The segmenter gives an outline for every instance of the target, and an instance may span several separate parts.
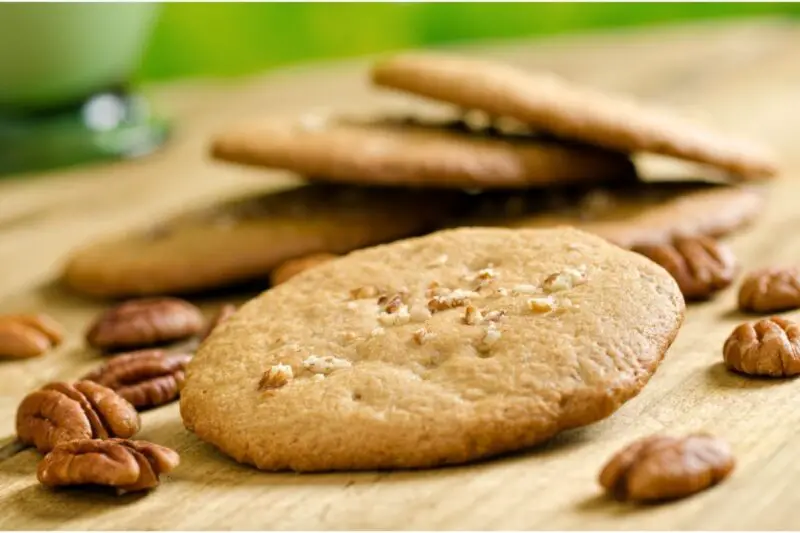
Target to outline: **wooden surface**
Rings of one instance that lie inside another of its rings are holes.
[[[0,462],[0,529],[123,529],[422,528],[426,529],[541,528],[760,528],[800,528],[800,460],[800,382],[747,380],[727,373],[721,364],[721,346],[728,333],[742,318],[733,312],[735,291],[726,291],[714,302],[692,307],[677,341],[647,389],[606,421],[566,434],[532,452],[476,465],[418,472],[304,475],[260,473],[229,461],[183,429],[176,404],[145,414],[142,438],[179,449],[183,463],[158,490],[148,495],[117,498],[97,493],[44,490],[34,480],[38,455],[29,449]],[[174,139],[164,150],[143,160],[0,181],[0,312],[47,311],[65,324],[71,334],[64,347],[37,360],[0,363],[0,435],[12,437],[15,405],[29,391],[50,380],[76,378],[101,360],[82,346],[82,330],[103,304],[66,294],[53,282],[66,253],[76,244],[209,199],[270,187],[262,172],[210,163],[204,153],[208,136],[218,126],[255,112],[293,114],[319,108],[354,110],[407,105],[406,99],[369,90],[364,61],[314,66],[274,73],[266,77],[222,83],[190,82],[149,89],[158,108],[176,118]],[[780,151],[786,172],[773,186],[769,207],[755,227],[730,240],[746,268],[798,260],[800,183],[793,179],[800,170],[800,57],[800,28],[784,22],[761,20],[717,26],[695,26],[470,48],[470,52],[558,72],[597,87],[626,91],[703,115],[722,128],[767,141]],[[659,507],[639,508],[610,502],[601,496],[595,478],[609,455],[634,438],[659,431],[679,433],[706,429],[731,441],[739,466],[726,484],[691,499]]]

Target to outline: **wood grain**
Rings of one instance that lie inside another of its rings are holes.
[[[178,449],[183,464],[152,495],[117,498],[97,493],[45,490],[34,481],[37,454],[30,449],[0,461],[0,528],[7,529],[367,529],[513,529],[520,528],[769,529],[798,527],[795,486],[800,482],[800,463],[794,459],[800,444],[800,414],[797,381],[749,380],[726,372],[721,362],[721,345],[731,329],[743,319],[733,311],[736,291],[730,289],[713,302],[690,307],[685,325],[661,369],[641,395],[604,422],[566,434],[531,452],[471,466],[414,472],[302,475],[260,473],[230,461],[183,430],[176,404],[145,414],[142,437]],[[36,360],[0,363],[0,436],[12,437],[15,408],[24,393],[52,379],[74,379],[101,361],[82,345],[83,329],[104,304],[68,295],[53,282],[68,250],[102,234],[119,231],[183,208],[249,190],[261,190],[291,182],[289,176],[213,163],[204,154],[209,135],[219,126],[254,113],[294,114],[318,108],[364,111],[422,105],[409,98],[376,92],[367,87],[364,60],[291,69],[235,82],[196,81],[147,88],[158,108],[176,118],[173,139],[164,150],[146,159],[0,181],[0,312],[47,311],[67,326],[70,338],[60,349]],[[798,142],[800,71],[800,27],[782,21],[763,20],[717,25],[699,25],[508,44],[471,46],[469,52],[559,73],[597,87],[622,91],[697,112],[726,130],[763,139],[779,150],[786,172],[772,187],[770,205],[755,227],[729,240],[746,268],[797,261],[800,185],[793,179],[800,170]],[[595,478],[611,453],[634,438],[659,431],[678,433],[705,429],[730,440],[739,462],[730,481],[701,495],[666,506],[639,508],[610,502],[601,495]],[[208,298],[202,305],[211,310],[218,300]]]

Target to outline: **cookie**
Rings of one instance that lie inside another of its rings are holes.
[[[66,284],[81,293],[104,297],[116,297],[188,293],[211,289],[253,279],[265,279],[272,269],[287,259],[319,252],[342,253],[361,247],[427,232],[434,228],[455,204],[456,196],[447,192],[392,191],[347,187],[312,185],[280,192],[246,196],[179,215],[165,223],[86,246],[74,252],[67,262],[62,276]]]
[[[181,415],[187,428],[238,461],[267,470],[312,471],[425,467],[466,462],[535,445],[561,432],[605,418],[642,389],[659,364],[683,320],[684,302],[674,279],[654,262],[576,229],[513,230],[498,228],[461,228],[361,250],[313,268],[248,302],[206,340],[189,366],[181,398]]]
[[[406,54],[387,59],[375,65],[372,71],[372,80],[377,85],[405,91],[472,109],[478,109],[495,116],[511,117],[562,138],[571,139],[626,152],[650,152],[711,165],[746,179],[763,179],[776,174],[776,162],[768,151],[754,144],[729,137],[669,113],[651,108],[619,96],[608,95],[575,85],[553,75],[529,72],[512,67],[487,61],[431,54]]]
[[[677,182],[614,184],[594,189],[564,189],[543,194],[507,193],[485,193],[474,197],[470,214],[455,220],[448,226],[499,226],[517,228],[536,228],[569,225],[598,235],[626,248],[641,245],[670,243],[677,236],[698,235],[716,237],[724,236],[750,223],[763,209],[765,194],[761,187]]]
[[[292,171],[322,181],[393,186],[464,188],[520,188],[537,185],[610,181],[635,175],[633,164],[626,155],[582,145],[542,139],[529,135],[501,135],[491,130],[477,131],[448,122],[439,124],[390,119],[362,121],[340,119],[315,124],[313,128],[301,121],[264,121],[234,126],[216,136],[211,147],[213,157],[226,161]]]

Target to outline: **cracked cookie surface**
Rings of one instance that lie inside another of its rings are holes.
[[[355,252],[300,275],[250,301],[204,343],[189,366],[181,398],[181,411],[185,426],[239,461],[268,470],[322,471],[327,470],[423,467],[465,462],[531,446],[565,430],[603,419],[640,391],[659,364],[683,320],[684,302],[676,283],[668,273],[650,260],[576,229],[523,229],[470,228],[444,231]],[[263,378],[283,375],[263,386]]]

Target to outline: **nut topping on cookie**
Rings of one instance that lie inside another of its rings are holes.
[[[744,374],[777,377],[800,375],[800,326],[796,322],[779,317],[772,317],[752,324],[742,324],[733,331],[724,344],[723,353],[726,366]]]
[[[490,323],[487,327],[484,335],[481,341],[480,347],[481,351],[486,351],[499,341],[502,336],[500,331],[494,323]]]
[[[557,292],[567,290],[587,282],[586,273],[581,269],[568,268],[560,272],[555,273],[547,277],[542,284],[542,288],[547,292]]]
[[[550,296],[544,297],[537,297],[531,298],[527,300],[527,305],[530,310],[536,313],[545,313],[553,311],[555,308],[555,304]]]
[[[279,364],[271,366],[267,371],[265,371],[259,383],[259,390],[270,390],[282,387],[289,383],[294,378],[292,367],[286,364]]]
[[[432,313],[435,312],[458,307],[469,304],[470,298],[480,296],[473,291],[457,289],[432,297],[428,303],[428,308]]]
[[[347,360],[331,356],[321,356],[312,355],[303,361],[303,367],[313,373],[322,374],[329,374],[336,370],[348,368],[353,365]]]
[[[464,323],[468,325],[473,325],[480,324],[484,319],[483,315],[477,308],[472,305],[468,305],[465,309],[465,313],[463,319]]]

